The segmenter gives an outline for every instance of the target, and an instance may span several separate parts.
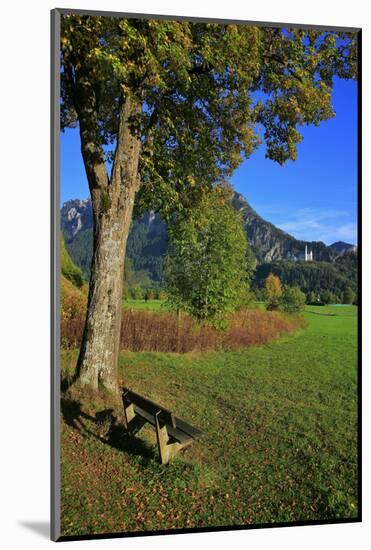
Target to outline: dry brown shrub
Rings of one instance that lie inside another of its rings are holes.
[[[84,319],[61,319],[60,329],[61,331],[61,345],[62,349],[69,350],[79,348],[82,340],[84,325],[85,322]]]
[[[61,302],[60,306],[61,322],[61,345],[63,349],[74,349],[79,347],[82,339],[83,330],[86,312],[87,302],[87,292],[86,288],[78,289],[67,279],[61,274]]]
[[[307,322],[301,317],[284,315],[278,312],[272,312],[255,309],[251,310],[244,310],[233,314],[230,330],[226,332],[222,345],[222,349],[226,350],[230,350],[257,345],[269,342],[277,338],[284,333],[289,333],[305,326]]]
[[[132,311],[123,309],[120,346],[122,350],[138,351],[152,351],[185,353],[194,351],[233,350],[266,343],[278,338],[282,334],[291,332],[304,327],[306,323],[302,317],[285,315],[279,312],[269,312],[256,309],[251,309],[236,312],[230,316],[229,329],[224,331],[217,330],[207,325],[200,326],[189,316],[184,316],[180,321],[174,313],[163,313],[143,311]],[[73,349],[80,345],[83,333],[84,319],[71,319],[61,321],[62,348]]]
[[[84,320],[87,304],[87,294],[85,288],[79,289],[74,286],[71,282],[62,275],[61,278],[61,284],[60,288],[61,294],[61,320],[66,321],[80,319]]]

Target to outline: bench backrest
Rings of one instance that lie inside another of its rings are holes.
[[[156,403],[124,387],[122,396],[123,398],[124,406],[131,404],[140,408],[150,414],[154,417],[158,416],[161,421],[162,422],[176,428],[176,423],[174,415],[171,411]]]

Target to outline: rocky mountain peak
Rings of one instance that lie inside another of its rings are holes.
[[[335,243],[329,247],[322,242],[311,242],[298,240],[262,218],[250,205],[242,194],[235,192],[232,198],[232,204],[241,214],[250,245],[258,263],[274,262],[282,260],[297,261],[304,260],[305,248],[312,252],[313,261],[333,261],[347,250],[354,250],[354,245],[341,242]],[[133,221],[128,244],[128,251],[131,255],[136,265],[141,265],[142,245],[146,241],[145,253],[152,258],[154,263],[160,250],[162,254],[166,247],[167,239],[167,229],[159,214],[149,210],[139,219]],[[73,243],[82,250],[77,240],[85,243],[92,240],[92,228],[93,224],[92,205],[90,199],[83,200],[75,199],[64,203],[61,210],[61,227],[68,247],[73,255]],[[86,265],[90,265],[90,261],[86,261]]]
[[[337,241],[329,246],[329,248],[330,248],[336,252],[341,255],[346,254],[344,253],[354,252],[358,249],[356,245],[347,243],[343,241]]]
[[[79,231],[92,227],[92,208],[91,199],[89,198],[84,200],[78,199],[66,201],[61,208],[61,221],[62,231],[66,240],[70,240],[77,235]]]

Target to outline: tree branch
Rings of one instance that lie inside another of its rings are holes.
[[[74,87],[73,100],[78,117],[80,131],[81,145],[81,149],[89,186],[92,195],[98,190],[102,189],[108,186],[109,180],[104,161],[104,154],[101,142],[101,137],[98,122],[95,88],[84,74],[76,74]]]

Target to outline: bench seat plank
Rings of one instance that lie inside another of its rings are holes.
[[[176,426],[181,430],[187,434],[193,439],[196,440],[200,439],[203,435],[203,432],[197,428],[189,424],[177,417],[175,417]]]
[[[144,418],[149,423],[153,426],[157,425],[156,424],[155,416],[148,412],[143,409],[137,405],[134,405],[134,409],[135,413]]]
[[[186,433],[177,427],[178,428],[167,427],[167,431],[170,437],[177,441],[178,442],[183,445],[189,442],[193,441],[193,438],[191,437]]]

